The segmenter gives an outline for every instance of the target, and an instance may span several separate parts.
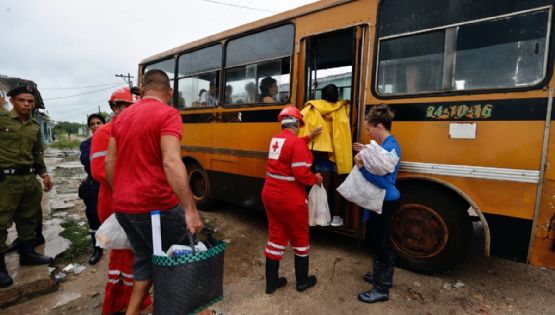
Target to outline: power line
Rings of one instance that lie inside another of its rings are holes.
[[[117,84],[104,88],[96,90],[86,92],[72,95],[58,97],[48,98],[43,99],[43,101],[48,101],[53,100],[70,98],[75,97],[92,94],[107,90],[121,85],[121,83],[117,83]]]
[[[109,82],[111,83],[106,83],[91,85],[75,87],[65,87],[47,88],[42,88],[39,90],[63,90],[82,89],[91,88],[104,86],[118,84],[117,82]]]
[[[246,6],[222,2],[211,0],[200,0],[202,1],[215,4],[221,5],[234,7],[251,10],[256,11],[274,13],[278,13],[277,11],[262,9]]]

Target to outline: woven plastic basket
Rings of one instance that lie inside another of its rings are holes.
[[[219,241],[216,245],[203,252],[197,252],[193,254],[170,257],[158,256],[153,256],[154,311],[154,315],[168,315],[195,314],[207,307],[223,299],[223,285],[224,253],[226,246],[225,242]]]

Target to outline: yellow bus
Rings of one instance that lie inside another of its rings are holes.
[[[419,272],[433,272],[450,268],[464,257],[472,237],[472,221],[480,221],[484,231],[484,254],[555,268],[555,167],[555,139],[552,124],[553,76],[553,0],[518,1],[436,0],[384,0],[332,1],[325,0],[294,9],[174,48],[143,60],[139,66],[139,75],[150,69],[162,69],[171,77],[174,90],[173,105],[181,110],[183,125],[182,157],[190,173],[190,182],[200,207],[206,207],[213,200],[221,200],[244,207],[262,209],[260,193],[264,180],[269,140],[280,128],[276,120],[278,112],[290,101],[300,108],[311,98],[318,98],[321,87],[334,82],[340,89],[341,98],[350,101],[353,141],[369,141],[362,128],[363,116],[372,105],[387,103],[397,112],[392,131],[402,147],[403,155],[398,181],[403,205],[394,216],[392,240],[400,265]],[[363,241],[366,236],[360,209],[351,205],[345,210],[345,227],[331,229]],[[269,102],[262,102],[264,82],[276,83],[278,90]]]

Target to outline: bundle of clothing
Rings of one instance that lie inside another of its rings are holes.
[[[364,178],[357,166],[354,166],[350,173],[343,183],[337,188],[338,192],[346,199],[365,209],[371,210],[377,213],[381,213],[383,202],[386,191],[376,186]],[[371,173],[375,175],[382,176],[394,171],[399,159],[396,150],[388,151],[382,147],[375,141],[371,140],[370,144],[365,146],[357,155],[361,157],[365,168]]]

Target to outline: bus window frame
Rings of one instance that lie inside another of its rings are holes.
[[[176,77],[174,87],[174,97],[177,104],[178,86],[179,88],[178,80],[192,77],[197,75],[202,74],[213,72],[219,72],[217,76],[221,83],[222,77],[223,66],[225,59],[225,47],[222,41],[213,42],[181,52],[175,55],[176,60],[175,64],[176,72]],[[222,45],[222,54],[221,59],[220,68],[213,70],[195,73],[191,75],[181,77],[177,76],[179,68],[179,58],[184,55],[207,48],[217,45]],[[178,110],[192,110],[207,109],[216,108],[220,105],[220,101],[218,99],[218,104],[215,106],[208,106],[190,107],[186,107]],[[218,86],[218,96],[221,94],[220,87]]]
[[[219,93],[225,93],[226,79],[226,70],[229,69],[254,64],[282,59],[288,57],[290,58],[289,76],[290,80],[289,87],[289,103],[292,103],[292,98],[291,94],[293,85],[292,74],[294,67],[296,35],[296,24],[290,20],[288,21],[284,21],[247,31],[225,39],[225,40],[222,52],[223,56],[222,61],[221,82],[222,82]],[[259,60],[255,62],[238,65],[231,67],[226,67],[226,58],[227,46],[230,41],[246,36],[279,27],[292,24],[293,28],[293,42],[291,54],[288,56],[281,56],[273,59],[263,60]],[[246,103],[238,103],[226,104],[223,100],[219,103],[221,107],[227,109],[247,108],[254,107],[266,107],[283,105],[288,104],[288,102],[278,102],[266,103],[262,102]]]
[[[447,25],[387,36],[380,38],[378,33],[380,28],[375,26],[374,41],[374,55],[372,69],[372,74],[371,91],[374,97],[381,100],[412,98],[422,98],[426,97],[487,94],[528,91],[540,89],[549,83],[553,75],[553,64],[555,45],[555,41],[553,37],[553,33],[555,29],[555,23],[553,22],[555,5],[548,5],[525,10],[521,10],[505,14]],[[380,42],[383,40],[391,39],[441,30],[446,31],[451,28],[466,25],[489,21],[506,17],[516,16],[528,13],[544,11],[542,10],[548,10],[548,15],[546,39],[546,45],[547,52],[544,58],[544,77],[536,83],[524,86],[461,90],[449,90],[418,93],[410,93],[399,95],[383,95],[378,92],[378,84],[379,54]],[[376,25],[379,25],[381,15],[378,13],[377,21]],[[378,12],[380,12],[381,3],[378,6]]]
[[[168,56],[165,58],[156,60],[148,63],[142,64],[139,82],[140,82],[142,86],[142,78],[146,72],[146,68],[151,65],[172,59],[174,60],[174,74],[173,78],[169,78],[171,83],[173,79],[173,87],[172,85],[171,87],[173,91],[171,101],[172,99],[172,105],[170,106],[177,109],[177,92],[176,94],[177,81],[176,76],[178,68],[177,67],[177,55],[175,54],[173,55]]]
[[[351,96],[350,103],[352,107],[353,100],[360,92],[355,93],[354,84],[355,86],[355,75],[360,76],[362,64],[356,65],[357,55],[357,49],[358,49],[362,50],[364,43],[364,38],[356,39],[356,33],[358,28],[365,29],[369,29],[370,25],[366,23],[359,24],[355,24],[332,30],[328,30],[323,32],[313,33],[300,38],[299,42],[304,42],[304,57],[305,59],[303,73],[304,71],[303,80],[303,84],[304,88],[302,92],[303,105],[311,99],[308,97],[311,86],[312,80],[308,78],[310,74],[307,70],[308,66],[306,61],[307,51],[311,46],[309,39],[313,37],[342,32],[350,29],[353,30],[354,37],[352,58],[353,62],[352,66],[351,87]],[[362,89],[360,86],[360,78],[357,78],[358,85],[357,91]],[[358,56],[359,62],[362,62],[362,57]],[[359,47],[357,48],[357,40],[358,44]],[[354,72],[360,72],[357,74]]]
[[[198,75],[216,72],[220,72],[222,70],[220,69],[216,70],[209,71],[196,73],[195,73],[191,76],[186,76],[177,78],[176,81],[176,86],[175,91],[176,97],[177,97],[179,85],[178,82],[179,80],[184,79],[190,78]],[[215,108],[219,106],[219,105],[214,106],[210,106],[206,105],[208,106],[189,107],[185,107],[180,109],[181,110],[187,110],[204,109]],[[217,77],[220,77],[220,74],[218,73]],[[219,99],[218,101],[218,105],[220,103]],[[219,90],[219,85],[218,87],[218,92]]]

